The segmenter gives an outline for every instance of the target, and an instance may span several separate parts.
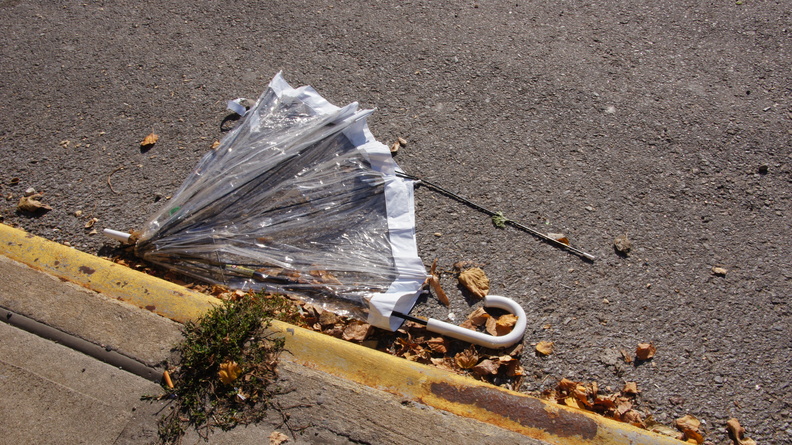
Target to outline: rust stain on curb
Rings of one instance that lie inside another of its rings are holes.
[[[566,411],[548,411],[546,404],[540,400],[527,397],[521,397],[483,387],[459,386],[453,385],[443,382],[435,382],[430,385],[430,392],[450,402],[475,406],[518,423],[523,426],[530,428],[537,428],[556,436],[565,437],[578,436],[585,440],[592,440],[597,436],[598,426],[592,419],[573,414]]]

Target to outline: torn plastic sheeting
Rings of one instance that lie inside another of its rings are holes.
[[[403,320],[390,316],[392,311],[408,312],[416,301],[427,272],[417,254],[412,181],[396,176],[398,168],[387,147],[374,139],[365,122],[371,110],[359,110],[356,102],[341,108],[332,105],[310,87],[293,88],[278,74],[253,107],[248,110],[240,124],[223,139],[217,149],[206,155],[168,203],[146,225],[136,244],[137,256],[204,280],[233,287],[295,294],[330,310],[367,319],[372,325],[391,330],[398,329]]]

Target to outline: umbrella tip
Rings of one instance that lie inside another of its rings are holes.
[[[108,237],[112,239],[116,240],[122,243],[127,244],[130,242],[131,234],[129,233],[114,230],[105,228],[103,231],[103,234]]]

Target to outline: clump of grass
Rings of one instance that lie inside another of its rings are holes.
[[[158,422],[160,439],[165,443],[178,443],[189,427],[193,427],[205,440],[215,427],[225,431],[241,424],[255,423],[264,419],[271,398],[275,393],[272,387],[276,379],[276,366],[285,341],[281,338],[274,336],[266,330],[273,318],[289,318],[291,305],[285,297],[276,295],[255,294],[232,301],[225,301],[194,322],[185,323],[183,330],[184,340],[176,349],[180,358],[171,372],[174,388],[165,387],[165,394],[159,397],[173,400],[174,405]],[[221,379],[221,364],[224,374]]]
[[[497,228],[501,229],[505,229],[508,219],[504,216],[503,212],[498,211],[500,212],[497,212],[491,217],[493,225]]]

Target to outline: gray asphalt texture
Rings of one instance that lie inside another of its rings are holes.
[[[703,420],[710,441],[726,443],[725,420],[735,416],[760,444],[790,443],[791,266],[792,96],[791,56],[792,10],[787,1],[631,2],[462,2],[451,4],[385,1],[370,5],[324,1],[248,3],[68,2],[0,1],[0,137],[3,222],[92,253],[109,252],[111,244],[84,227],[89,218],[99,218],[95,228],[138,229],[177,187],[221,133],[227,99],[258,96],[278,70],[294,86],[310,84],[337,106],[354,101],[378,110],[368,121],[374,136],[387,144],[402,136],[409,142],[396,157],[406,172],[423,177],[541,231],[565,233],[573,244],[599,258],[591,264],[516,230],[495,228],[486,216],[424,188],[416,190],[419,252],[428,265],[435,257],[443,270],[462,259],[481,263],[492,281],[492,293],[516,298],[530,315],[525,344],[554,340],[557,352],[543,359],[526,353],[524,391],[540,390],[565,377],[619,389],[625,380],[638,383],[642,408],[666,425],[687,412]],[[471,309],[448,275],[443,282],[454,303],[448,311],[430,299],[414,312],[461,320]],[[658,347],[655,359],[635,366],[621,362],[618,351],[650,340]],[[17,200],[32,186],[54,210],[36,215],[15,212]],[[631,254],[623,258],[613,251],[613,238],[625,234],[634,242]],[[161,135],[155,147],[143,152],[138,143],[151,131]],[[724,277],[711,273],[713,265],[728,270]]]

